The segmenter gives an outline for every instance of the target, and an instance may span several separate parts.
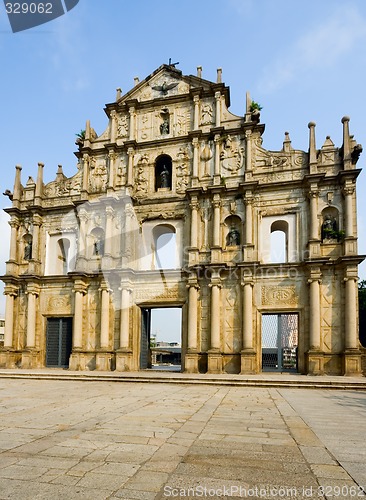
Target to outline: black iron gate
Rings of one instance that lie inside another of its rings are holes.
[[[141,309],[141,332],[140,355],[140,369],[144,369],[151,368],[151,359],[150,340],[151,318],[151,309],[143,308],[145,309]]]
[[[264,314],[262,317],[262,369],[266,371],[278,371],[297,370],[298,325],[298,314]]]
[[[69,367],[69,359],[72,348],[72,318],[48,318],[47,322],[46,345],[46,367]]]

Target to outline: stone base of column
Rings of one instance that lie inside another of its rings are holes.
[[[24,369],[28,369],[39,368],[41,367],[39,357],[39,351],[35,349],[28,349],[21,352],[21,368]]]
[[[324,373],[324,356],[322,352],[320,351],[313,351],[309,350],[306,354],[307,370],[307,374],[310,375],[323,375]]]
[[[346,350],[343,354],[343,374],[346,376],[362,376],[362,370],[361,361],[362,363],[361,352],[357,349],[350,350]]]
[[[103,351],[101,352],[97,352],[96,355],[96,365],[95,369],[101,371],[111,371],[115,370],[115,355],[113,352],[109,351]]]
[[[253,374],[258,373],[257,363],[256,352],[253,350],[249,349],[247,350],[242,350],[241,353],[241,374]]]
[[[81,363],[80,356],[81,358],[81,353],[76,351],[73,351],[69,359],[69,370],[76,371],[81,370]]]
[[[310,240],[308,245],[309,257],[311,259],[321,258],[321,254],[320,241],[318,240]]]
[[[128,349],[119,349],[116,353],[116,371],[124,372],[126,371],[130,371],[133,369],[133,365],[132,350]]]
[[[222,252],[220,247],[212,247],[211,250],[211,263],[220,263],[221,261],[221,254]]]
[[[207,373],[218,374],[218,373],[222,373],[222,356],[220,352],[218,351],[208,351],[208,366]]]
[[[76,271],[81,272],[86,271],[87,269],[87,261],[85,257],[81,256],[77,258],[76,265]]]
[[[187,373],[197,373],[199,372],[198,365],[199,358],[197,353],[190,352],[185,355],[184,360],[184,372]]]
[[[255,249],[254,245],[250,244],[247,244],[243,245],[243,258],[244,262],[251,262],[256,260],[255,255]]]
[[[215,174],[214,177],[214,184],[215,186],[219,186],[221,183],[221,175],[217,174]]]
[[[20,351],[16,351],[10,348],[2,348],[0,351],[0,368],[4,368],[13,369],[19,367],[19,366],[21,362],[21,353]]]

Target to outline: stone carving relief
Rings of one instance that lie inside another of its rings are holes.
[[[128,137],[129,131],[128,117],[125,115],[123,115],[118,118],[117,125],[117,138],[124,138]]]
[[[241,145],[240,140],[234,139],[229,135],[223,141],[223,148],[220,154],[221,168],[228,174],[237,174],[241,168],[243,164],[244,153],[244,149]]]
[[[146,168],[149,163],[149,158],[147,154],[142,155],[137,164],[137,171],[135,181],[135,193],[137,196],[141,196],[145,195],[148,191],[148,179],[146,176]]]
[[[262,286],[261,290],[262,306],[295,306],[297,303],[296,287],[293,285],[289,286]]]
[[[178,161],[177,168],[176,193],[184,193],[189,185],[189,157],[188,152],[186,148],[180,148],[177,154]]]
[[[44,193],[46,197],[51,197],[70,196],[80,194],[82,179],[82,174],[80,170],[75,176],[69,179],[65,177],[62,179],[54,181],[46,185],[45,188]]]
[[[65,312],[65,313],[69,312],[70,306],[70,297],[68,296],[51,296],[53,297],[48,297],[47,302],[47,311],[50,313],[55,312],[59,313],[60,312]]]
[[[189,118],[185,109],[179,108],[176,109],[175,118],[175,135],[177,136],[186,135],[187,133],[187,125],[189,122]]]
[[[102,192],[106,190],[108,173],[107,169],[106,160],[104,159],[99,159],[91,158],[90,160],[89,191],[92,193],[98,193]]]
[[[176,95],[178,92],[177,85],[178,87],[179,82],[172,79],[170,75],[163,74],[151,84],[150,83],[151,88],[154,92],[153,98],[160,97],[164,97],[170,95]]]
[[[201,114],[201,120],[200,124],[203,125],[210,125],[212,124],[213,116],[213,111],[212,106],[208,103],[204,103],[202,107]]]
[[[162,299],[162,300],[167,299],[172,299],[176,300],[183,299],[182,294],[180,294],[179,285],[173,285],[170,287],[165,287],[162,285],[160,286],[151,286],[148,288],[139,289],[134,291],[135,300],[140,302],[143,301],[155,299],[155,300]]]

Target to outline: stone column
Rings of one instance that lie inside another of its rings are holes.
[[[131,288],[122,285],[121,290],[121,309],[120,332],[120,349],[130,349],[129,333],[130,311],[130,295],[132,291]]]
[[[194,104],[194,130],[200,129],[199,128],[199,120],[200,102],[200,97],[197,95],[196,94],[193,98]]]
[[[309,281],[308,279],[309,287],[309,350],[307,354],[308,366],[308,373],[314,375],[320,375],[324,373],[324,356],[322,351],[321,330],[321,275],[320,270],[314,270],[311,274]]]
[[[190,202],[191,214],[191,238],[190,245],[193,249],[198,247],[198,209],[199,207],[197,197],[192,197],[191,204]]]
[[[101,290],[101,326],[100,345],[101,349],[108,350],[110,346],[109,337],[110,316],[109,312],[110,304],[110,290],[108,286],[107,282],[103,281],[101,285],[100,292]]]
[[[357,268],[349,273],[351,275],[344,277],[345,287],[345,315],[344,319],[345,331],[344,343],[343,364],[343,371],[344,375],[355,376],[359,376],[362,374],[361,359],[361,352],[359,348],[359,342],[357,318],[357,292],[358,294],[357,285]]]
[[[198,178],[199,164],[199,150],[198,152],[199,146],[199,141],[197,137],[196,137],[192,139],[193,149],[193,169],[192,176],[194,179]]]
[[[133,184],[133,168],[134,152],[134,148],[130,147],[129,147],[127,151],[128,155],[128,159],[127,176],[127,184],[128,186],[132,186]]]
[[[310,350],[320,350],[321,346],[321,336],[320,313],[320,279],[309,279],[310,290],[309,294],[310,312],[309,316],[310,318]]]
[[[215,92],[216,107],[215,118],[215,125],[216,127],[220,127],[221,123],[221,93],[219,92]]]
[[[33,227],[32,248],[32,259],[36,260],[37,262],[39,259],[39,254],[40,232],[40,227],[42,223],[42,217],[38,215],[34,215],[33,218]]]
[[[345,346],[345,350],[355,349],[359,348],[358,332],[357,321],[357,279],[352,277],[350,278],[345,278]]]
[[[129,140],[135,140],[135,123],[136,115],[135,108],[136,107],[132,106],[129,108],[130,118],[129,131],[130,133]]]
[[[110,139],[111,143],[114,143],[116,140],[116,111],[112,109],[110,118],[111,124],[111,135]]]
[[[36,325],[36,313],[37,309],[36,304],[37,297],[39,296],[39,286],[32,284],[28,284],[26,294],[28,295],[27,314],[27,324],[26,345],[27,349],[35,349]]]
[[[352,237],[354,236],[353,227],[353,201],[354,187],[345,187],[343,188],[343,192],[345,199],[345,236],[348,237]]]
[[[121,295],[120,325],[119,348],[116,352],[116,371],[129,371],[134,369],[133,362],[133,349],[130,343],[130,314],[131,302],[130,304],[132,290],[130,287],[130,283],[122,282],[120,287]]]
[[[211,332],[210,349],[213,350],[220,351],[221,344],[220,337],[220,298],[221,284],[213,282],[209,285],[211,288],[211,316],[210,320],[211,324]]]
[[[18,234],[19,226],[20,226],[18,218],[17,218],[13,216],[9,222],[11,229],[10,251],[10,254],[9,259],[12,261],[16,262],[17,258],[17,246]]]
[[[250,281],[245,281],[242,283],[243,289],[243,340],[243,350],[253,350],[253,316],[252,312],[253,304],[253,287],[254,283]]]
[[[213,229],[213,246],[215,247],[219,247],[220,245],[220,230],[221,208],[221,201],[219,195],[214,195],[214,198],[212,203],[214,208]]]
[[[244,374],[257,373],[256,357],[256,353],[254,345],[253,332],[253,290],[254,282],[250,279],[246,278],[241,282],[242,288],[242,340],[241,363],[241,373]]]
[[[6,295],[5,321],[4,342],[4,348],[13,348],[14,317],[14,306],[15,298],[18,294],[18,288],[12,285],[6,285],[4,290],[4,294]]]
[[[79,246],[78,251],[78,257],[84,259],[86,256],[86,224],[88,220],[88,214],[86,210],[84,209],[80,209],[78,213],[78,217],[80,222],[79,231],[79,235],[78,242]]]
[[[216,176],[220,176],[220,141],[221,137],[220,134],[215,134],[214,138],[215,150],[215,155],[214,174]]]
[[[75,280],[73,291],[75,295],[74,300],[73,334],[72,351],[70,358],[69,365],[70,370],[74,370],[85,369],[82,362],[82,350],[86,350],[86,346],[83,343],[83,327],[84,305],[84,297],[86,294],[88,285],[81,280]]]
[[[309,131],[309,168],[310,174],[318,173],[317,172],[317,152],[316,148],[315,129],[316,124],[314,122],[310,122],[308,125]]]
[[[88,192],[89,174],[89,164],[90,158],[88,154],[84,154],[83,157],[83,176],[82,191],[87,192]]]
[[[111,257],[112,255],[113,229],[113,219],[115,214],[114,210],[111,206],[107,206],[106,209],[106,222],[105,243],[105,256],[107,257]]]
[[[116,153],[114,151],[110,151],[108,156],[109,160],[109,171],[108,184],[108,188],[109,190],[113,190],[114,186],[115,172],[115,161],[117,157]]]
[[[319,238],[319,234],[318,211],[318,196],[319,192],[317,189],[313,189],[309,192],[310,206],[310,239],[313,240],[318,240]]]
[[[213,271],[210,285],[211,291],[210,325],[210,349],[208,352],[208,373],[222,373],[221,337],[220,339],[221,316],[220,312],[221,306],[221,282],[219,276],[219,271]]]
[[[41,205],[42,201],[43,189],[43,174],[44,164],[42,163],[38,163],[38,172],[36,186],[35,193],[34,206]]]
[[[198,296],[199,286],[196,277],[194,276],[188,280],[187,289],[188,287],[188,334],[187,351],[185,358],[184,368],[186,373],[198,373]]]

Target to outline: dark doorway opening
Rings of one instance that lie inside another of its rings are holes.
[[[140,369],[148,369],[170,371],[181,371],[182,335],[182,309],[178,307],[159,307],[155,308],[141,308],[141,315],[142,320],[141,331]]]
[[[57,367],[68,368],[70,355],[72,350],[72,318],[48,318],[47,321],[46,344],[46,367]]]
[[[290,314],[262,314],[262,371],[297,371],[298,332],[298,313]]]

